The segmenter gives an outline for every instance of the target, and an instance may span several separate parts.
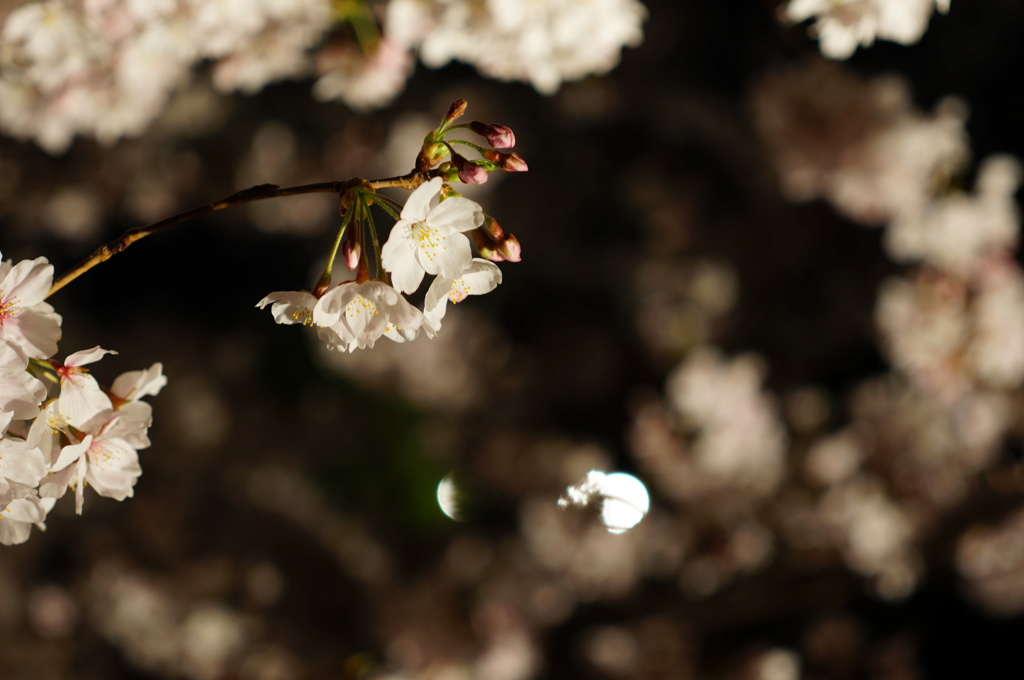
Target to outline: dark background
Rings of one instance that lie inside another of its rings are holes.
[[[330,196],[288,198],[215,214],[146,240],[81,278],[50,300],[64,318],[61,356],[98,344],[120,352],[94,368],[102,380],[161,360],[170,383],[153,401],[155,420],[135,498],[119,503],[88,494],[83,517],[75,517],[66,498],[26,545],[0,550],[0,678],[221,678],[482,677],[789,678],[756,669],[767,649],[793,650],[807,678],[1017,677],[1021,617],[996,614],[973,599],[954,563],[957,539],[977,523],[998,522],[1021,504],[1020,484],[999,484],[1020,470],[1020,445],[1014,439],[919,544],[924,574],[912,595],[894,602],[878,596],[834,549],[807,553],[778,539],[771,559],[706,597],[685,590],[678,575],[687,559],[717,551],[713,530],[676,561],[659,558],[659,546],[675,546],[677,527],[703,510],[660,493],[651,479],[652,516],[617,544],[569,515],[572,539],[637,557],[597,576],[538,557],[530,537],[532,504],[555,501],[584,459],[643,475],[629,441],[638,402],[660,398],[666,376],[696,342],[654,347],[638,330],[638,311],[653,292],[637,284],[637,273],[652,260],[683,269],[706,259],[728,264],[738,283],[736,303],[696,337],[731,354],[755,352],[767,367],[766,387],[782,401],[803,385],[817,385],[833,403],[832,428],[844,425],[846,395],[863,380],[891,371],[873,328],[873,308],[881,280],[906,268],[887,259],[879,230],[853,224],[823,202],[794,205],[784,199],[751,117],[751,89],[768,72],[821,57],[804,28],[780,25],[775,2],[651,2],[643,46],[625,50],[619,68],[543,97],[524,84],[491,82],[458,63],[436,71],[420,66],[392,107],[366,115],[311,99],[308,81],[270,85],[254,96],[214,96],[201,69],[189,87],[212,101],[198,119],[167,111],[145,135],[108,147],[80,138],[66,154],[51,157],[32,145],[0,137],[0,245],[6,258],[49,257],[59,273],[126,229],[263,181],[285,184],[391,174],[380,157],[390,130],[411,112],[435,121],[457,97],[469,100],[469,116],[512,126],[531,171],[504,177],[477,200],[523,243],[523,262],[503,265],[504,282],[495,292],[450,310],[439,350],[385,345],[329,365],[310,332],[277,326],[253,305],[270,291],[310,288],[334,235],[336,208]],[[925,112],[949,94],[966,100],[973,159],[999,151],[1022,157],[1019,78],[1024,5],[1011,0],[954,1],[949,15],[936,15],[919,45],[878,43],[840,66],[861,75],[900,74]],[[205,671],[152,647],[187,636],[188,622],[213,640],[220,629],[241,630],[241,640]],[[249,174],[252,143],[269,124],[291,135],[295,152],[270,175]],[[93,197],[95,217],[70,237],[46,211],[52,197],[70,186]],[[451,471],[458,473],[467,519],[453,523],[436,509],[435,484]],[[504,643],[505,665],[484,667],[479,660]],[[602,665],[596,645],[627,661]],[[796,436],[789,478],[799,477]],[[526,675],[507,670],[530,658]]]

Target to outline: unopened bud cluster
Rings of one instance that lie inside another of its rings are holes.
[[[331,349],[347,351],[373,346],[381,336],[400,343],[414,339],[422,333],[431,338],[438,333],[449,302],[456,304],[470,295],[488,294],[501,282],[502,274],[495,262],[521,260],[521,245],[475,202],[458,194],[449,183],[481,184],[492,171],[526,172],[526,161],[509,149],[515,145],[515,135],[508,126],[475,122],[458,126],[454,122],[466,112],[466,100],[458,100],[451,106],[438,127],[427,134],[417,156],[413,175],[420,183],[403,206],[377,193],[372,182],[352,181],[342,194],[342,225],[326,270],[312,291],[280,291],[269,294],[257,306],[270,307],[277,323],[314,326],[320,339]],[[381,248],[370,206],[377,206],[396,221]],[[355,279],[331,286],[332,267],[339,250],[346,267],[355,274]],[[427,274],[434,277],[427,289],[422,310],[409,303],[403,295],[417,292]],[[448,137],[456,130],[467,130],[487,140],[491,148]],[[456,144],[475,150],[481,158],[471,161],[454,150]]]

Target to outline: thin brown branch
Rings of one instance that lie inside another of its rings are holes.
[[[270,184],[257,185],[230,195],[222,199],[163,219],[143,227],[131,229],[117,239],[97,248],[89,257],[55,280],[47,295],[49,297],[86,272],[124,250],[137,241],[171,227],[223,209],[248,203],[282,197],[316,193],[332,193],[340,195],[356,184],[364,184],[362,179],[345,180],[286,187]],[[374,189],[393,188],[415,189],[430,178],[430,174],[413,171],[407,175],[365,182]]]

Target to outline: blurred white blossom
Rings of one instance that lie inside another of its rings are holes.
[[[949,0],[790,0],[785,10],[785,15],[791,22],[801,22],[814,17],[813,33],[819,40],[819,46],[823,55],[833,59],[845,59],[851,56],[858,46],[870,46],[876,38],[892,41],[907,45],[918,42],[924,33],[934,8],[944,13],[949,10]]]
[[[967,116],[965,104],[953,98],[940,101],[931,115],[915,110],[907,84],[899,78],[883,77],[865,80],[835,64],[815,59],[803,65],[769,74],[756,86],[752,99],[754,122],[778,174],[783,192],[793,201],[807,201],[823,197],[849,218],[868,225],[882,225],[903,214],[916,215],[922,213],[935,197],[966,164],[969,154],[964,124]]]
[[[391,38],[409,47],[418,47],[424,63],[435,69],[454,59],[475,65],[483,74],[503,80],[529,81],[541,93],[554,94],[564,81],[579,80],[588,75],[606,73],[618,64],[622,47],[639,45],[643,37],[641,25],[646,16],[646,8],[635,0],[395,0],[388,5],[387,30]]]
[[[980,165],[974,194],[956,193],[938,198],[918,211],[907,210],[897,215],[886,231],[886,249],[898,261],[924,261],[944,271],[966,277],[973,273],[986,256],[1010,252],[1018,244],[1019,216],[1014,195],[1020,183],[1021,169],[1018,161],[1006,155],[988,158]]]

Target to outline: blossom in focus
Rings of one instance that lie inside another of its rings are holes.
[[[310,293],[303,291],[280,291],[271,293],[262,299],[256,306],[263,310],[267,305],[271,305],[271,312],[276,323],[286,325],[298,324],[309,325],[313,324],[312,311],[317,302],[317,298]]]
[[[48,511],[48,506],[52,507],[50,501],[34,496],[26,496],[26,497],[14,500],[0,512],[0,544],[7,545],[14,545],[23,543],[29,538],[33,525],[45,529],[43,522]]]
[[[47,464],[41,451],[28,443],[7,437],[0,437],[0,510],[9,505],[12,501],[32,494],[47,471]]]
[[[79,429],[86,429],[94,419],[104,412],[112,408],[111,400],[99,386],[96,380],[83,366],[97,361],[107,354],[117,353],[97,347],[77,352],[69,356],[65,361],[64,365],[57,368],[61,391],[57,401],[60,415],[70,425]]]
[[[590,75],[607,73],[618,64],[622,47],[639,45],[643,38],[641,25],[646,17],[646,8],[636,0],[503,0],[432,2],[428,0],[392,0],[388,6],[386,25],[390,38],[410,47],[419,47],[422,61],[432,68],[438,68],[455,59],[475,65],[483,74],[502,80],[528,81],[542,94],[554,94],[563,82],[578,80]]]
[[[381,252],[383,266],[391,275],[395,287],[399,292],[412,293],[418,288],[425,273],[437,275],[453,279],[469,267],[472,257],[469,239],[460,232],[470,231],[481,225],[484,219],[482,209],[477,203],[462,197],[454,197],[441,201],[440,196],[443,180],[438,176],[415,190],[409,197]]]
[[[32,419],[38,414],[39,406],[46,396],[46,388],[44,384],[27,372],[28,358],[19,346],[9,341],[0,339],[0,427],[0,436],[6,424],[4,414],[7,414],[6,420],[15,419]]]
[[[500,269],[492,262],[479,258],[474,258],[469,268],[454,278],[436,277],[427,290],[423,310],[428,335],[432,336],[439,331],[449,301],[455,304],[462,301],[469,295],[481,295],[493,291],[501,281],[502,275]]]
[[[0,339],[8,340],[19,346],[30,358],[43,359],[52,356],[57,350],[57,344],[61,336],[61,318],[45,300],[52,284],[53,268],[44,257],[33,260],[26,260],[13,264],[10,260],[0,262]]]
[[[262,309],[269,304],[276,323],[284,325],[299,324],[305,326],[314,326],[321,341],[331,349],[348,349],[349,340],[344,339],[334,330],[330,327],[315,324],[313,318],[313,311],[318,301],[316,297],[310,293],[303,291],[280,291],[271,293],[260,301],[256,306]]]
[[[110,390],[112,395],[122,402],[137,401],[146,396],[155,396],[167,384],[167,378],[162,372],[162,364],[158,362],[152,365],[149,369],[126,372],[118,377],[113,383]]]
[[[119,409],[109,408],[88,421],[88,425],[81,428],[67,427],[51,404],[37,421],[45,420],[48,431],[43,431],[34,424],[29,441],[38,440],[39,446],[50,459],[50,472],[40,484],[40,496],[52,498],[61,498],[70,486],[76,493],[76,513],[81,514],[84,502],[84,487],[91,486],[99,495],[120,500],[133,495],[134,486],[141,473],[137,450],[150,444],[146,432],[150,424],[150,409]]]
[[[813,32],[818,36],[821,54],[833,59],[845,59],[851,56],[858,46],[870,46],[876,38],[894,41],[906,45],[917,43],[924,33],[934,8],[944,13],[949,9],[949,0],[790,0],[785,10],[786,18],[795,23],[814,18]]]
[[[423,314],[409,303],[391,286],[375,280],[361,283],[346,282],[328,291],[317,303],[313,311],[313,319],[315,324],[329,331],[328,337],[322,336],[329,348],[349,351],[373,346],[382,335],[396,342],[404,342],[415,338],[424,322]]]

